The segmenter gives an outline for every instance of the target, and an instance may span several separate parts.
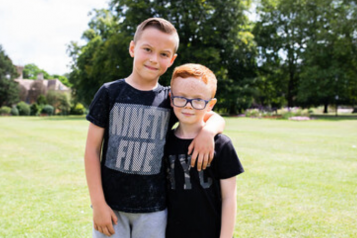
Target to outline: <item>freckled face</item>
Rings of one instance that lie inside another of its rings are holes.
[[[171,96],[179,96],[184,97],[190,99],[197,99],[197,98],[205,100],[210,100],[212,93],[209,87],[202,81],[195,78],[183,78],[178,77],[174,81],[171,88],[172,93]],[[205,109],[201,110],[197,110],[192,107],[191,103],[187,103],[185,107],[181,108],[174,106],[171,100],[171,105],[173,108],[175,114],[181,123],[191,124],[198,124],[198,125],[203,123],[204,116],[206,112],[211,111],[216,101],[215,98],[207,104]]]
[[[135,78],[138,80],[147,81],[157,81],[161,75],[165,73],[168,68],[172,65],[177,55],[175,54],[174,50],[176,45],[176,41],[175,36],[160,31],[154,28],[148,28],[143,31],[141,36],[138,41],[134,44],[133,40],[130,44],[129,52],[132,57],[134,57],[133,73]]]

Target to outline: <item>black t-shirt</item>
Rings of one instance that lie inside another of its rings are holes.
[[[142,213],[159,211],[166,208],[165,173],[163,163],[163,156],[168,128],[172,127],[174,119],[169,99],[169,87],[160,86],[150,91],[141,91],[133,88],[123,79],[104,84],[97,92],[90,106],[87,119],[94,124],[105,129],[101,163],[102,184],[106,201],[112,209],[132,213]]]
[[[168,221],[166,233],[166,238],[218,238],[220,234],[221,220],[221,213],[222,203],[220,185],[220,179],[225,179],[230,178],[244,172],[243,168],[240,162],[230,139],[226,136],[222,134],[215,135],[215,155],[210,167],[203,171],[198,172],[196,167],[190,168],[191,158],[187,153],[188,147],[192,140],[181,139],[175,136],[173,130],[169,134],[165,151],[165,160],[168,164]]]

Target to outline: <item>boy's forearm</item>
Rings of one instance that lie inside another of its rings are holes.
[[[204,119],[205,123],[205,125],[204,127],[206,131],[210,131],[213,135],[213,136],[215,135],[223,132],[225,127],[225,120],[218,114],[212,111],[208,113],[207,112]]]
[[[101,147],[104,133],[104,129],[97,126],[91,123],[90,123],[88,131],[86,146],[85,153],[85,170],[87,182],[88,187],[91,201],[93,207],[97,205],[102,205],[105,201],[102,185],[100,161]]]
[[[94,153],[90,153],[85,155],[85,168],[87,183],[89,191],[91,202],[91,203],[93,207],[101,204],[105,202],[102,186],[101,176],[100,165],[100,160],[99,155],[93,154]]]
[[[235,197],[231,196],[222,200],[222,214],[221,229],[220,238],[232,238],[233,236],[235,224],[236,210],[236,201]]]
[[[234,230],[235,225],[236,211],[237,206],[236,191],[236,177],[231,177],[231,178],[220,180],[221,189],[222,197],[222,214],[221,229],[221,233],[220,238],[232,238]]]

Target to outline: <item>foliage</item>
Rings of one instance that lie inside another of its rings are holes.
[[[83,115],[85,113],[85,109],[84,105],[80,103],[77,103],[71,107],[70,114],[75,115]]]
[[[325,105],[326,112],[329,104],[345,104],[352,105],[357,103],[356,97],[357,83],[357,35],[355,30],[357,26],[357,5],[355,1],[349,0],[344,1],[330,0],[297,1],[289,0],[261,0],[258,9],[259,19],[254,28],[254,32],[258,44],[259,56],[258,66],[259,64],[260,93],[259,102],[272,105],[276,104],[281,106],[284,101],[280,100],[284,97],[290,107],[297,105],[307,107],[321,105]]]
[[[19,113],[19,115],[23,116],[27,116],[30,115],[31,110],[29,105],[26,103],[22,101],[18,103],[17,106]]]
[[[53,115],[54,113],[54,107],[48,104],[46,105],[42,108],[41,113],[46,114],[49,116]]]
[[[43,105],[47,104],[47,100],[45,96],[42,94],[38,96],[36,101],[38,105]]]
[[[2,106],[0,109],[0,115],[9,115],[11,112],[11,108],[6,106]]]
[[[64,93],[60,93],[58,96],[58,103],[56,108],[60,111],[59,115],[69,115],[71,107],[70,100],[67,94]]]
[[[30,115],[36,116],[40,114],[38,113],[42,110],[41,108],[37,103],[33,103],[30,108]]]
[[[20,115],[19,114],[19,111],[17,107],[14,105],[13,107],[12,105],[11,111],[11,115],[16,116]]]
[[[308,29],[310,38],[306,45],[306,49],[303,54],[304,63],[301,74],[301,80],[297,97],[301,104],[307,106],[325,105],[325,114],[329,105],[347,104],[352,105],[356,103],[357,79],[357,35],[355,30],[357,26],[357,4],[353,1],[343,1],[325,0],[307,3],[307,14],[310,24]]]
[[[36,65],[32,63],[33,64],[27,64],[24,66],[23,73],[23,78],[28,79],[37,79],[38,75],[38,74],[42,73],[44,79],[50,79],[51,77],[49,73],[42,69],[41,69]]]
[[[215,72],[219,81],[218,99],[217,108],[230,113],[235,113],[249,107],[253,98],[255,83],[255,49],[254,38],[250,31],[249,21],[243,12],[249,8],[249,1],[238,1],[234,0],[220,1],[215,0],[205,1],[196,0],[187,2],[179,1],[143,1],[112,0],[110,10],[94,10],[94,15],[89,24],[89,29],[83,33],[83,38],[87,40],[87,45],[81,46],[73,42],[69,45],[69,53],[73,60],[72,69],[69,79],[73,86],[75,97],[86,105],[90,103],[95,93],[103,83],[128,76],[132,69],[132,60],[128,54],[128,46],[135,32],[137,25],[147,18],[152,17],[162,17],[172,22],[177,29],[180,36],[179,56],[176,60],[175,65],[190,62],[196,62],[206,65]],[[168,86],[173,67],[159,80],[163,84]]]
[[[55,78],[62,82],[65,86],[70,87],[72,87],[72,85],[69,81],[67,76],[63,75],[59,75],[55,74],[50,77]]]
[[[5,52],[0,44],[0,107],[3,106],[10,106],[15,103],[18,102],[19,98],[19,89],[17,83],[12,80],[18,76],[17,71],[11,60],[5,53]]]

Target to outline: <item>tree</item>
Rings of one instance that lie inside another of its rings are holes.
[[[322,0],[318,1],[310,2],[307,5],[309,34],[310,38],[305,51],[303,55],[304,63],[301,74],[301,82],[299,86],[298,99],[302,105],[309,106],[324,105],[324,112],[327,113],[328,105],[348,104],[352,105],[356,103],[357,80],[357,35],[355,32],[357,25],[356,15],[357,17],[357,6],[355,1],[349,1]]]
[[[0,46],[0,107],[3,106],[10,106],[15,103],[19,102],[19,90],[18,85],[13,79],[17,77],[18,75],[16,68],[12,63],[11,59],[6,55],[1,45]]]
[[[65,86],[70,87],[72,87],[72,85],[69,81],[68,78],[69,77],[65,75],[61,75],[55,74],[50,77],[57,79],[62,82]]]
[[[280,85],[280,90],[274,93],[276,99],[284,94],[289,108],[296,105],[295,99],[297,94],[297,87],[299,83],[299,75],[301,64],[301,55],[304,50],[304,47],[308,39],[305,34],[305,28],[304,7],[305,1],[285,0],[261,0],[260,4],[257,8],[259,13],[259,18],[252,33],[256,34],[256,39],[258,44],[261,62],[260,69],[260,73],[264,75],[266,71],[272,77],[279,81],[274,84]],[[283,88],[283,94],[281,91]]]
[[[357,20],[356,0],[314,0],[310,1],[276,0],[261,0],[258,8],[260,18],[253,31],[256,36],[260,55],[259,68],[261,95],[261,101],[270,104],[283,96],[286,98],[289,107],[294,106],[301,106],[306,107],[324,105],[326,113],[328,104],[356,104],[357,76],[356,72],[357,44],[356,24]]]
[[[249,106],[253,98],[252,91],[255,75],[255,47],[248,20],[243,13],[249,7],[249,1],[228,0],[224,1],[213,0],[205,1],[198,0],[190,1],[168,1],[164,0],[144,1],[113,0],[110,4],[110,10],[96,10],[92,19],[89,24],[90,28],[82,35],[87,41],[87,45],[79,46],[73,41],[69,47],[69,53],[73,58],[72,70],[69,79],[73,85],[75,96],[81,101],[88,105],[97,90],[103,83],[128,76],[131,72],[132,66],[132,60],[128,55],[128,46],[133,37],[137,25],[147,18],[152,17],[162,17],[173,23],[177,29],[180,36],[179,56],[176,60],[175,65],[191,62],[204,64],[215,72],[219,80],[218,101],[217,107],[228,113],[236,113]],[[168,85],[174,65],[160,79],[161,84]]]
[[[51,78],[50,74],[45,71],[46,70],[41,69],[36,65],[32,63],[33,64],[28,64],[24,66],[23,73],[23,78],[28,79],[37,79],[38,74],[42,73],[44,79],[49,79]]]

